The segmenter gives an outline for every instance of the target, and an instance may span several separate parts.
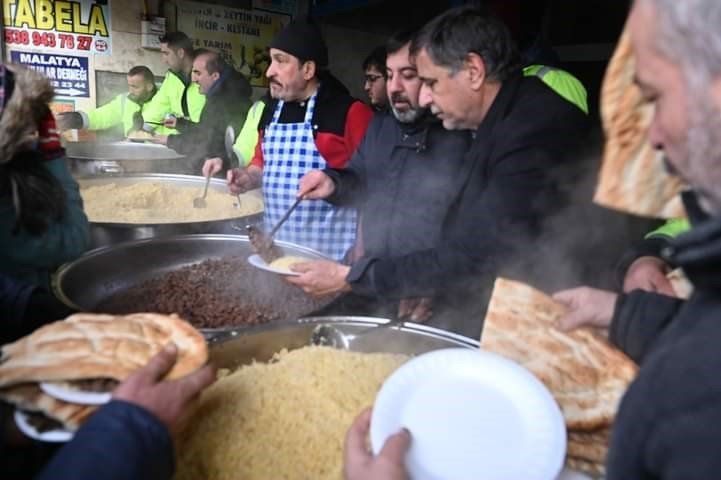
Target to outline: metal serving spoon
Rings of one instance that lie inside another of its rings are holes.
[[[205,198],[207,194],[211,176],[209,172],[206,179],[204,190],[201,197],[197,197],[193,199],[193,208],[206,208],[206,203]]]
[[[226,156],[232,165],[234,160],[237,161],[239,167],[242,168],[241,161],[242,160],[235,152],[233,148],[235,141],[236,136],[235,131],[232,125],[228,125],[225,132],[224,143]],[[239,193],[237,196],[237,202],[235,206],[236,208],[240,209],[241,205],[241,198]]]

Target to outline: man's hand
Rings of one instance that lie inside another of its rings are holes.
[[[82,116],[77,112],[61,112],[56,115],[56,125],[59,131],[65,131],[71,129],[77,129],[82,128],[83,123]]]
[[[397,317],[403,319],[407,318],[411,321],[416,322],[426,322],[432,315],[432,298],[428,297],[424,297],[420,298],[407,298],[400,301]]]
[[[218,157],[206,159],[203,165],[202,169],[202,173],[204,177],[213,176],[222,170],[223,162],[222,158]]]
[[[312,296],[319,297],[340,292],[350,291],[350,286],[346,280],[350,267],[341,264],[337,262],[326,260],[315,260],[312,261],[300,263],[290,266],[292,271],[300,273],[300,276],[289,276],[285,278],[287,282],[299,287],[306,293]]]
[[[158,144],[167,145],[168,139],[168,135],[154,135],[148,139],[150,142]]]
[[[163,122],[164,127],[171,129],[175,129],[178,123],[177,119],[176,117],[171,115],[172,116],[166,116],[166,117]]]
[[[297,196],[307,199],[324,199],[331,195],[335,190],[335,184],[325,173],[319,170],[311,170],[302,177],[299,182],[299,188]]]
[[[261,186],[262,178],[262,170],[253,164],[244,169],[232,169],[227,171],[227,183],[231,194],[236,195],[241,194]]]
[[[677,296],[670,282],[666,276],[669,270],[668,266],[662,259],[651,256],[642,256],[634,261],[629,267],[624,280],[623,291],[628,292],[637,289],[653,292],[670,296]]]
[[[405,480],[409,478],[404,465],[404,458],[410,446],[411,440],[410,434],[406,429],[388,438],[378,455],[374,457],[365,446],[370,426],[371,410],[367,409],[359,415],[351,426],[346,437],[344,452],[344,479],[349,480]]]
[[[113,393],[113,397],[143,407],[154,415],[174,434],[180,431],[191,404],[201,391],[214,382],[215,378],[215,371],[211,366],[207,365],[195,372],[177,380],[163,381],[162,379],[173,367],[177,359],[177,347],[171,344],[152,358],[146,366],[136,371],[118,386]]]
[[[580,287],[572,289],[561,291],[553,295],[553,300],[565,306],[569,309],[568,313],[560,319],[560,328],[567,331],[583,326],[589,326],[601,328],[607,328],[610,324],[613,316],[617,295],[612,292],[586,287]]]

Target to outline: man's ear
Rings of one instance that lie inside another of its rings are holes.
[[[466,72],[470,82],[471,88],[474,90],[478,90],[482,87],[486,80],[486,72],[485,63],[481,56],[476,53],[472,52],[467,54],[465,62]]]
[[[316,76],[317,67],[315,61],[310,60],[305,62],[302,66],[303,78],[307,81],[311,80],[312,78]]]

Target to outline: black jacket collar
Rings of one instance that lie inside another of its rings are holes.
[[[666,259],[682,267],[684,271],[695,287],[701,290],[710,290],[716,293],[721,293],[721,218],[710,216],[700,208],[696,196],[691,192],[684,192],[683,197],[684,204],[693,228],[672,241],[668,248],[664,250],[663,255]]]

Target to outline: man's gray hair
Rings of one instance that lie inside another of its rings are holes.
[[[430,58],[436,65],[447,68],[454,74],[462,69],[469,53],[477,53],[484,62],[488,81],[502,82],[512,74],[520,70],[520,58],[517,47],[508,28],[498,19],[477,7],[461,6],[447,11],[432,20],[421,29],[412,42],[410,52],[413,57],[424,49]]]
[[[658,30],[659,36],[658,50],[671,60],[680,64],[691,85],[707,84],[710,80],[721,74],[721,1],[717,0],[636,0],[652,4],[659,20]]]

